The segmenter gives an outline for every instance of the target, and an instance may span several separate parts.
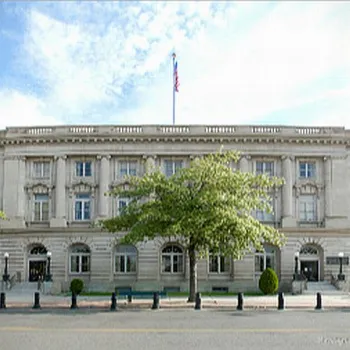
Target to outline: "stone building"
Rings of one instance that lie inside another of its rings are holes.
[[[225,126],[173,126],[149,125],[144,126],[68,126],[9,128],[0,132],[0,209],[6,213],[9,219],[0,223],[0,270],[4,269],[4,254],[9,253],[8,267],[11,283],[22,284],[37,281],[47,268],[47,253],[51,253],[51,267],[54,291],[67,290],[70,280],[77,277],[84,279],[90,290],[110,291],[117,287],[138,290],[187,290],[189,274],[188,259],[181,246],[175,243],[158,240],[133,246],[118,245],[119,234],[103,233],[92,224],[98,219],[117,215],[120,208],[127,204],[126,199],[108,197],[103,194],[122,180],[125,174],[140,175],[144,173],[147,163],[157,165],[170,176],[178,169],[188,165],[192,158],[220,150],[220,146],[241,152],[242,158],[237,166],[243,171],[272,174],[286,179],[285,185],[271,194],[274,214],[256,212],[257,219],[279,228],[287,237],[287,244],[280,249],[267,245],[264,251],[250,254],[238,262],[216,255],[200,261],[198,269],[200,291],[222,290],[237,291],[256,290],[260,273],[269,265],[277,271],[283,289],[290,288],[298,252],[297,267],[312,281],[329,280],[339,272],[339,253],[344,252],[344,274],[348,274],[348,256],[350,252],[350,231],[348,198],[350,194],[348,171],[350,163],[349,153],[350,131],[340,127]]]

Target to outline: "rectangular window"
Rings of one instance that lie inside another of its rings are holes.
[[[77,161],[76,164],[76,176],[79,177],[91,177],[92,175],[92,165],[91,161]]]
[[[263,210],[257,209],[256,212],[256,219],[262,222],[274,222],[275,220],[274,213],[268,213],[268,212]],[[271,199],[269,203],[273,210],[274,212],[274,209],[273,200]]]
[[[116,264],[115,268],[117,273],[132,273],[136,272],[136,256],[130,255],[117,255],[116,258]]]
[[[77,194],[75,200],[75,214],[74,216],[76,221],[80,221],[89,220],[91,219],[91,201],[90,194]]]
[[[170,160],[165,160],[164,163],[165,174],[168,178],[169,177],[173,175],[179,170],[182,168],[183,168],[183,161],[181,160],[174,160],[176,161]]]
[[[274,176],[274,162],[272,161],[267,161],[269,162],[263,161],[257,161],[256,164],[256,174],[258,175],[265,174],[271,177]]]
[[[137,161],[120,161],[119,164],[119,175],[120,177],[129,176],[136,176],[137,174]]]
[[[314,222],[317,221],[316,206],[316,197],[312,195],[301,195],[299,198],[299,220],[307,222],[308,221]]]
[[[315,162],[300,162],[299,165],[299,177],[302,178],[315,178],[316,176],[316,166]]]
[[[118,208],[118,212],[119,214],[124,210],[122,209],[126,208],[129,202],[129,198],[119,198],[117,204]]]
[[[50,162],[34,162],[33,164],[33,168],[34,178],[49,178],[50,176]]]
[[[162,272],[172,273],[171,268],[171,256],[169,255],[170,256],[166,255],[163,255],[162,258]]]
[[[228,260],[225,256],[219,255],[209,255],[209,272],[212,273],[225,273],[229,272],[229,258]]]
[[[49,219],[49,196],[46,194],[35,194],[34,201],[34,221],[48,221]]]
[[[81,272],[79,270],[79,263],[80,257],[78,256],[73,256],[75,255],[71,256],[71,273],[77,273]]]

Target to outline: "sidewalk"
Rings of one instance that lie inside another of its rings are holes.
[[[285,309],[314,309],[316,305],[316,295],[300,295],[296,296],[285,294],[284,299]],[[244,299],[244,309],[277,309],[278,301],[278,296],[246,296]],[[202,309],[220,309],[235,310],[237,306],[237,297],[202,297]],[[71,297],[63,296],[40,295],[40,302],[42,309],[60,309],[65,308],[69,309],[71,304]],[[325,309],[350,309],[350,294],[342,295],[322,295],[322,307]],[[34,299],[33,295],[8,293],[6,296],[6,305],[8,309],[11,308],[21,309],[26,308],[32,308]],[[88,308],[109,309],[111,302],[111,297],[94,297],[78,296],[77,303],[79,308]],[[160,308],[165,309],[194,309],[194,303],[188,303],[186,298],[160,298]],[[135,299],[129,304],[125,298],[118,298],[117,302],[118,308],[125,309],[150,309],[152,305],[152,299]]]

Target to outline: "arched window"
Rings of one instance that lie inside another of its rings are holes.
[[[38,246],[34,246],[30,251],[30,255],[45,255],[45,257],[47,253],[47,249],[44,246],[40,245],[36,245]]]
[[[319,253],[316,247],[309,245],[304,245],[300,250],[300,255],[317,256]]]
[[[90,271],[90,266],[91,252],[88,246],[87,246],[83,244],[79,244],[72,246],[70,254],[70,273],[75,274],[89,273]]]
[[[165,273],[183,273],[184,269],[184,258],[183,249],[177,245],[173,244],[165,247],[162,251],[162,272]]]
[[[131,245],[119,245],[116,247],[115,254],[115,272],[118,273],[136,273],[137,261],[137,248]]]
[[[256,252],[255,255],[255,273],[259,273],[263,272],[266,268],[271,268],[276,271],[276,258],[277,248],[273,246],[269,245],[264,245],[264,248],[263,252]]]
[[[230,264],[229,258],[224,256],[225,255],[218,254],[214,254],[210,251],[209,258],[209,273],[227,273],[229,272]]]

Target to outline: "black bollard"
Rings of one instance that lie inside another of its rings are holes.
[[[196,294],[195,303],[195,310],[201,310],[201,293],[197,292]]]
[[[6,307],[6,295],[3,291],[0,295],[0,309],[5,309]]]
[[[77,298],[76,294],[72,293],[71,303],[71,307],[69,308],[73,309],[77,309],[78,308],[77,303]]]
[[[237,310],[238,310],[242,311],[243,309],[243,293],[239,292],[241,293],[238,293],[238,299]]]
[[[34,302],[33,309],[39,309],[41,308],[40,303],[40,294],[39,292],[35,292],[34,295]]]
[[[116,292],[112,293],[111,301],[111,305],[110,309],[111,311],[115,311],[117,307],[117,302],[116,293],[114,293]]]
[[[285,306],[284,308],[284,295],[281,291],[278,295],[278,310],[284,310]]]
[[[131,303],[132,301],[132,296],[130,293],[128,296],[128,302]]]
[[[322,300],[321,293],[318,292],[316,296],[316,305],[315,309],[317,310],[321,310],[322,308]]]
[[[154,292],[153,295],[153,301],[152,310],[160,309],[159,308],[159,294],[158,292]]]

